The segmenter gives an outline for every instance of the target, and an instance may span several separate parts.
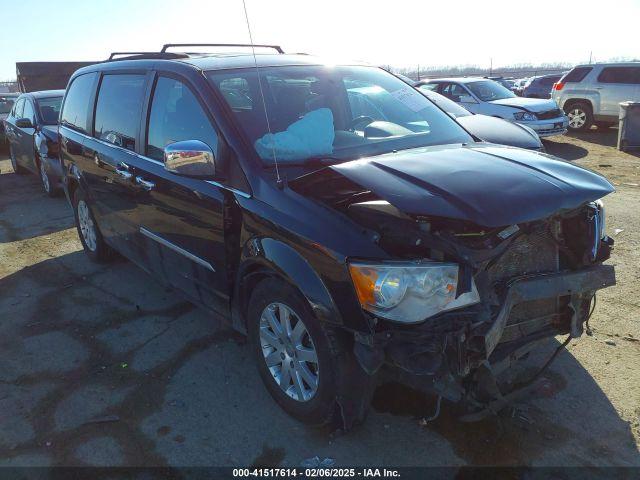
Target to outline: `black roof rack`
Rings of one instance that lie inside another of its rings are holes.
[[[153,52],[134,51],[130,52],[114,52],[109,55],[108,61],[129,59],[125,57],[133,57],[133,59],[165,59],[184,58],[189,56],[183,53],[165,52]],[[126,58],[114,58],[123,56]]]
[[[195,43],[181,43],[179,44],[165,44],[162,49],[160,53],[167,53],[167,48],[182,47],[198,47],[202,46],[207,47],[242,47],[249,48],[253,47],[262,48],[270,48],[275,50],[281,54],[285,53],[279,45],[249,44],[213,44],[205,43],[201,44]]]

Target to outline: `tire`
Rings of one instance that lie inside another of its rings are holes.
[[[44,165],[39,157],[36,157],[36,163],[38,167],[39,175],[44,191],[46,195],[52,198],[58,196],[60,190],[54,186],[52,181],[45,169]]]
[[[565,107],[565,112],[569,118],[568,130],[575,132],[581,132],[588,131],[594,123],[591,106],[583,102],[571,103],[568,107]]]
[[[100,231],[98,225],[86,199],[86,194],[79,186],[75,191],[73,202],[75,222],[79,237],[85,252],[91,260],[97,263],[105,263],[113,259],[114,255],[114,251],[106,244]]]
[[[306,299],[291,285],[279,279],[269,278],[258,283],[251,297],[247,319],[250,344],[254,352],[260,376],[273,399],[289,414],[303,423],[320,426],[341,420],[345,430],[365,419],[370,403],[373,381],[358,365],[349,348],[346,335],[330,326],[320,323],[313,314]],[[292,335],[278,335],[272,324],[281,327],[282,314],[288,310]],[[287,362],[294,367],[291,380],[287,380],[287,394],[280,384]],[[316,389],[307,381],[315,377]],[[301,385],[298,389],[294,383],[296,377]],[[305,357],[300,356],[300,351],[305,351]],[[314,351],[316,362],[306,361],[314,358]],[[271,366],[266,363],[268,358]]]
[[[23,167],[19,165],[18,164],[14,153],[13,148],[10,143],[9,146],[9,151],[11,164],[14,171],[14,173],[21,175],[28,173],[28,171]]]

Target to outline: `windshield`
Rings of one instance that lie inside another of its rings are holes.
[[[209,72],[208,77],[229,105],[239,125],[253,145],[259,157],[268,165],[273,163],[274,152],[279,164],[300,164],[308,161],[329,160],[334,162],[430,145],[472,142],[472,138],[454,121],[417,91],[394,76],[378,68],[370,67],[288,66],[259,68],[271,133],[268,129],[255,69]]]
[[[45,125],[58,125],[60,110],[63,97],[49,97],[47,98],[42,98],[37,100],[40,112],[41,117]]]
[[[454,118],[469,116],[473,114],[455,102],[431,89],[435,85],[433,84],[419,86],[418,89],[430,100]]]
[[[8,114],[11,110],[13,107],[15,99],[11,98],[0,98],[0,114]]]
[[[515,97],[516,95],[502,85],[492,80],[483,80],[485,81],[470,82],[465,84],[474,95],[484,102],[488,102],[498,100]]]

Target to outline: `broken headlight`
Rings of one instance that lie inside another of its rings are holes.
[[[354,262],[349,264],[352,280],[362,308],[380,317],[398,322],[409,323],[419,322],[440,312],[473,304],[479,302],[479,296],[474,283],[472,290],[456,298],[456,290],[458,282],[458,265],[454,263],[424,262],[425,263],[407,262],[369,263]]]
[[[515,120],[518,121],[535,121],[537,120],[537,116],[533,113],[529,112],[517,112],[513,114]]]

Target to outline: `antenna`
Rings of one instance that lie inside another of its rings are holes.
[[[273,134],[271,130],[265,98],[262,85],[257,59],[255,52],[255,46],[253,41],[251,29],[245,0],[242,0],[244,9],[245,16],[254,62],[259,88],[260,94],[262,101],[268,132],[273,138]],[[276,173],[277,182],[278,186],[282,187],[282,181],[279,172],[275,147],[273,140],[272,142],[272,152]]]

